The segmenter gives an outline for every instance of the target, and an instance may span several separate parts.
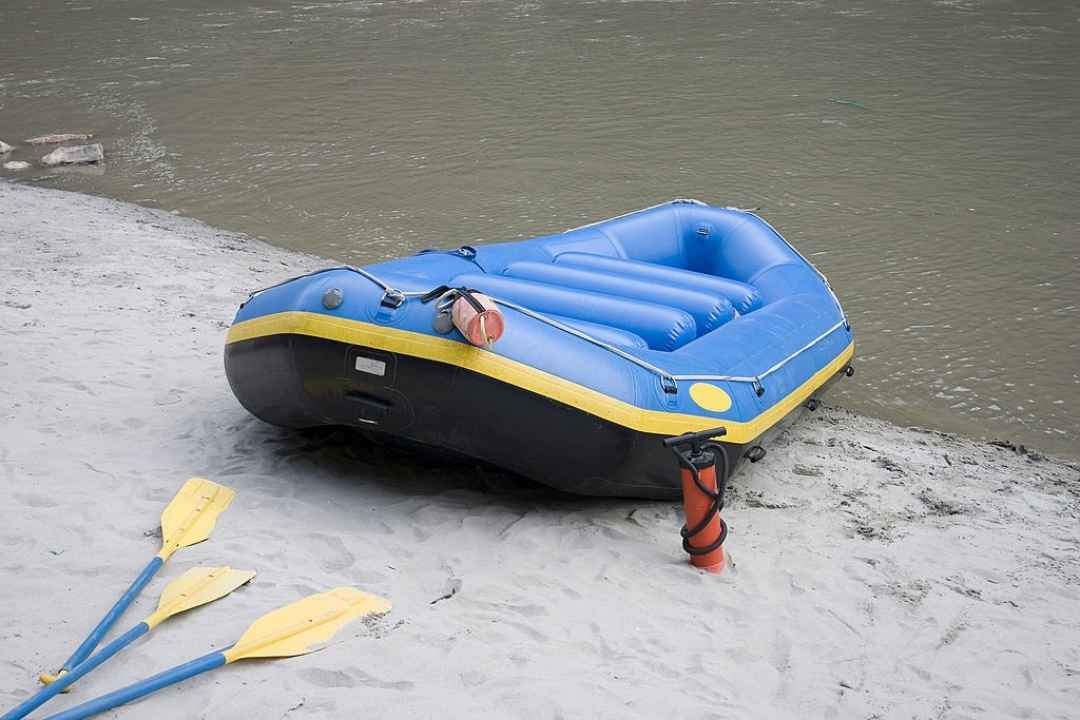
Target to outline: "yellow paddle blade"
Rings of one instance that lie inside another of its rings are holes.
[[[164,560],[173,554],[177,549],[205,541],[214,527],[218,516],[229,506],[235,496],[234,491],[204,478],[193,478],[187,481],[163,512],[161,517],[162,535],[162,548],[158,555]]]
[[[63,675],[67,672],[62,670],[55,674],[46,672],[39,673],[38,680],[41,685],[49,685],[55,682]],[[72,688],[68,687],[61,691],[62,694],[66,694],[70,692]]]
[[[385,599],[348,587],[340,587],[330,591],[313,595],[267,614],[254,622],[232,648],[224,652],[227,662],[250,658],[288,657],[307,653],[318,649],[348,623],[363,616],[387,613],[392,605]]]
[[[144,621],[152,629],[169,617],[222,598],[253,579],[256,575],[255,571],[237,570],[227,567],[215,567],[209,568],[197,567],[189,570],[166,586],[160,598],[157,610]]]

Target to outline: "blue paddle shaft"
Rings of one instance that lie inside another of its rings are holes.
[[[164,562],[159,556],[155,556],[116,603],[66,662],[63,667],[63,671],[70,671],[84,661],[94,650],[109,630],[162,566]]]
[[[160,689],[224,665],[226,661],[224,653],[217,651],[135,683],[125,688],[112,692],[62,712],[50,716],[45,720],[81,720],[150,694]]]
[[[144,622],[137,625],[105,646],[98,652],[71,670],[63,674],[54,682],[44,687],[35,694],[2,716],[0,720],[18,720],[26,716],[116,654],[122,649],[149,631],[149,626]]]

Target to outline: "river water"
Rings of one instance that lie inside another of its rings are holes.
[[[559,230],[678,196],[720,204],[756,208],[829,276],[852,319],[858,337],[858,381],[843,383],[832,398],[845,406],[900,422],[1019,442],[1074,457],[1080,456],[1080,73],[1080,5],[1054,0],[631,2],[315,2],[211,0],[6,0],[0,7],[0,138],[10,143],[50,131],[93,131],[106,147],[107,163],[95,171],[20,173],[30,183],[88,191],[176,211],[280,244],[359,264],[430,247],[513,239]],[[45,153],[20,147],[9,159],[33,159]]]

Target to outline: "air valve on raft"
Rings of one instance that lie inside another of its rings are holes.
[[[663,445],[673,451],[678,459],[681,472],[684,510],[686,521],[681,530],[684,551],[688,553],[691,565],[713,573],[720,573],[726,564],[723,544],[727,535],[727,525],[719,515],[723,507],[727,474],[727,456],[713,439],[727,434],[724,426],[664,439]],[[719,474],[716,467],[718,459],[720,464]]]

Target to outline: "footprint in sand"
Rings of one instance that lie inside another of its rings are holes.
[[[778,673],[779,681],[776,691],[776,699],[783,699],[787,696],[789,683],[788,674],[792,666],[792,643],[789,637],[784,633],[776,631],[773,637],[771,652],[771,663]]]
[[[328,547],[328,552],[320,553],[320,564],[323,570],[330,572],[340,572],[352,566],[355,562],[355,557],[345,546],[340,538],[318,533],[312,533],[306,536]]]
[[[525,617],[532,618],[545,616],[549,613],[544,606],[532,604],[528,604],[526,605],[507,605],[508,609]]]
[[[83,383],[58,376],[49,376],[40,378],[38,382],[47,384],[60,385],[65,386],[96,397],[98,395],[92,389]]]
[[[463,685],[470,688],[477,687],[487,682],[487,678],[483,673],[473,670],[460,673],[460,677]]]
[[[381,680],[357,668],[350,668],[352,673],[357,679],[359,684],[370,687],[408,692],[414,690],[416,684],[411,681],[387,681]]]
[[[158,406],[166,406],[178,404],[182,401],[183,391],[175,388],[163,393],[159,394],[153,398],[154,404]]]
[[[300,678],[320,688],[352,688],[360,685],[385,689],[404,691],[412,691],[416,685],[410,681],[402,681],[390,682],[380,680],[357,668],[348,668],[348,671],[319,668],[312,668],[299,672]]]
[[[343,671],[318,668],[313,668],[300,671],[298,674],[304,680],[316,686],[324,688],[350,688],[355,687],[356,681],[347,673]]]
[[[13,496],[16,502],[25,506],[35,508],[53,508],[58,506],[57,502],[46,496],[34,494],[17,493]]]

